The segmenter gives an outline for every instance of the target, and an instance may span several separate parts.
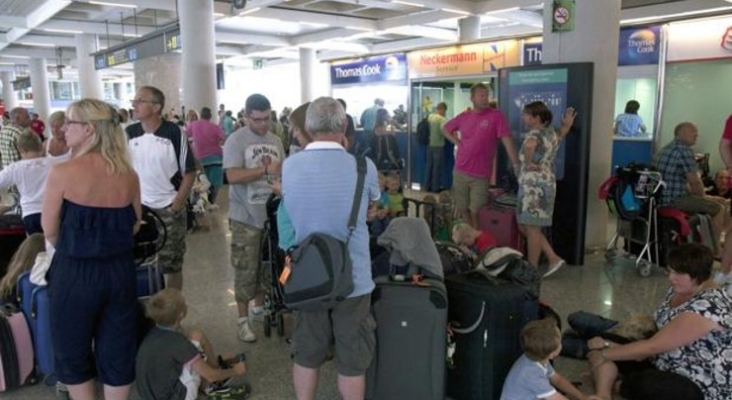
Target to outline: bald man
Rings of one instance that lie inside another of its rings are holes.
[[[669,206],[690,214],[703,213],[711,216],[716,243],[718,242],[724,221],[723,206],[718,202],[705,197],[705,190],[692,149],[699,135],[697,126],[690,122],[682,122],[675,127],[674,134],[674,140],[663,148],[657,155],[657,168],[666,184],[660,202],[660,206]]]

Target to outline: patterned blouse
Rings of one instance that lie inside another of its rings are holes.
[[[697,384],[703,391],[706,400],[732,400],[732,300],[723,289],[704,290],[694,296],[688,301],[672,309],[669,303],[674,291],[670,288],[663,303],[654,315],[658,328],[663,327],[679,314],[685,312],[695,313],[717,323],[722,330],[713,331],[693,342],[671,351],[657,355],[651,360],[658,370],[673,372],[687,377]]]

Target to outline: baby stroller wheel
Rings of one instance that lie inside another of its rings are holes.
[[[647,277],[651,275],[651,271],[652,265],[649,261],[641,260],[638,264],[638,272],[641,277]]]
[[[284,336],[285,332],[283,312],[280,312],[276,314],[277,333],[280,337]]]
[[[268,314],[264,316],[264,333],[265,337],[270,337],[272,332],[271,331],[272,326],[271,326],[273,322],[271,314]]]

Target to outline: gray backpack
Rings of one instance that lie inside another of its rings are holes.
[[[308,311],[319,311],[331,309],[351,294],[354,289],[352,265],[348,248],[348,244],[353,233],[356,228],[366,173],[366,161],[364,157],[356,157],[358,176],[353,203],[348,224],[348,235],[345,241],[339,239],[327,234],[315,232],[306,237],[299,245],[290,251],[291,263],[290,275],[284,283],[283,292],[284,303],[289,309]]]

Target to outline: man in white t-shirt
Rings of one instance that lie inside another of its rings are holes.
[[[165,245],[158,255],[158,261],[166,277],[166,286],[181,290],[183,285],[182,268],[186,248],[187,220],[187,200],[195,178],[195,168],[194,159],[187,140],[176,124],[162,119],[162,111],[165,105],[165,95],[157,88],[149,86],[139,88],[132,103],[135,117],[141,122],[126,127],[129,140],[129,147],[132,163],[140,179],[142,203],[154,211],[165,223],[167,234]]]

